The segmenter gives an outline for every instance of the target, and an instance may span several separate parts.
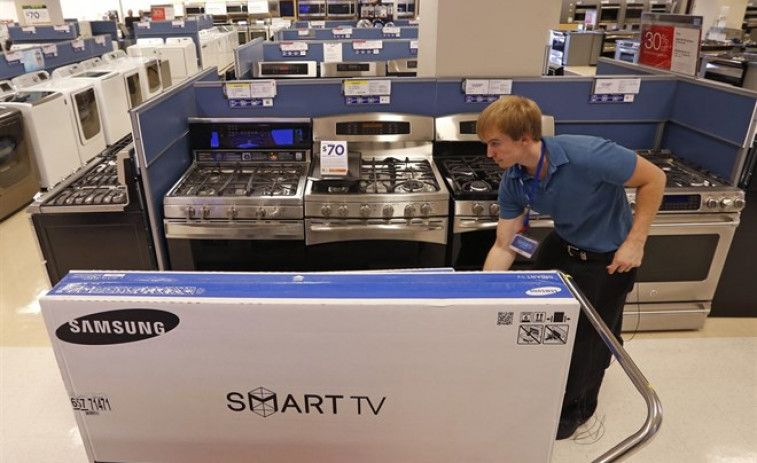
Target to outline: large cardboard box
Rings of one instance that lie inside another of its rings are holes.
[[[580,306],[556,272],[490,273],[285,274],[158,273],[75,272],[64,278],[40,303],[90,461],[138,463],[390,463],[547,463],[550,459]]]

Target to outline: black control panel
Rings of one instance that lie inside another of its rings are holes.
[[[661,211],[698,211],[701,207],[701,195],[697,194],[664,194],[660,210]]]
[[[410,134],[410,123],[397,121],[357,121],[355,122],[344,122],[336,124],[336,134],[341,135],[403,135]]]
[[[305,151],[287,150],[266,150],[256,151],[234,150],[227,150],[209,151],[199,150],[194,152],[195,162],[204,163],[227,163],[268,162],[302,162],[307,160]]]

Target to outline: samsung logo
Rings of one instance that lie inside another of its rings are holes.
[[[174,314],[161,310],[137,308],[133,309],[123,309],[86,315],[67,322],[59,327],[56,331],[56,335],[60,340],[74,344],[93,345],[104,345],[128,343],[152,338],[166,334],[179,325],[179,318]]]
[[[558,293],[563,289],[559,287],[547,286],[545,287],[533,288],[526,291],[526,294],[530,296],[547,296],[552,295]]]

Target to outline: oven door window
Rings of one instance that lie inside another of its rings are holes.
[[[304,256],[304,242],[300,240],[247,240],[225,239],[179,239],[167,239],[171,270],[221,271],[302,271],[305,265]]]
[[[316,271],[337,271],[375,269],[390,269],[443,267],[445,263],[445,245],[441,244],[409,241],[385,240],[363,240],[361,241],[345,241],[307,246],[306,250],[307,270]]]
[[[324,14],[324,5],[321,3],[314,3],[316,4],[308,3],[301,3],[298,5],[299,15],[303,16],[322,15]]]
[[[101,131],[100,117],[96,98],[95,97],[94,89],[89,89],[75,95],[76,110],[80,128],[80,136],[83,143],[88,141],[99,134]]]
[[[720,238],[719,234],[698,234],[694,235],[650,235],[645,246],[643,265],[638,269],[637,282],[679,282],[704,281],[708,277],[710,270]]]

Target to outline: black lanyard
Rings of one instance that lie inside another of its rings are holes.
[[[546,154],[544,141],[542,139],[541,144],[541,153],[532,185],[530,193],[525,190],[523,179],[523,167],[520,165],[520,185],[527,200],[526,211],[523,223],[523,231],[527,231],[529,229],[529,225],[531,205],[532,204],[536,194],[541,171],[545,158],[545,154]]]

